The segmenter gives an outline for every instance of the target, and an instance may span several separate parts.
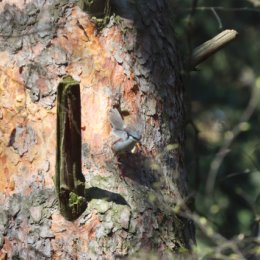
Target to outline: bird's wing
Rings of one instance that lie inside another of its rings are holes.
[[[124,123],[122,118],[119,112],[116,108],[112,108],[111,110],[110,108],[109,114],[109,118],[112,128],[114,128],[116,130],[123,130],[124,128]]]

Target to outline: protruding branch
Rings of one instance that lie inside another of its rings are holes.
[[[56,190],[58,194],[60,209],[61,214],[68,220],[75,220],[85,209],[87,205],[84,195],[85,185],[85,179],[81,170],[81,133],[80,129],[81,125],[81,120],[80,111],[81,107],[80,102],[80,87],[79,82],[75,81],[72,77],[68,76],[59,83],[57,97],[57,139],[56,174],[55,178]]]
[[[230,42],[234,40],[236,37],[238,33],[236,30],[225,30],[206,42],[199,46],[195,48],[192,54],[191,62],[190,64],[190,68],[194,68],[195,67],[224,47]]]

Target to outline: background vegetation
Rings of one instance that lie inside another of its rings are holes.
[[[179,41],[188,43],[182,49],[185,58],[190,55],[192,49],[211,38],[225,29],[234,29],[238,31],[239,35],[237,39],[221,51],[199,66],[196,71],[191,72],[186,78],[186,86],[191,102],[191,117],[194,125],[190,124],[187,129],[187,159],[190,187],[192,188],[195,199],[195,213],[199,216],[198,223],[207,225],[207,232],[202,232],[202,228],[197,228],[197,234],[198,250],[204,253],[216,251],[215,235],[233,242],[240,247],[242,254],[237,253],[237,257],[244,259],[254,259],[260,252],[259,244],[260,230],[259,217],[260,198],[260,141],[259,137],[260,129],[260,44],[259,26],[260,22],[260,1],[241,0],[195,1],[184,0],[176,2],[177,15],[178,29],[177,33]],[[228,255],[235,257],[226,250],[220,252],[217,259]]]

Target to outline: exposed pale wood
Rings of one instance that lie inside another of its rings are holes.
[[[207,41],[194,49],[191,60],[191,68],[195,67],[224,47],[230,42],[234,40],[238,34],[239,33],[235,30],[224,30],[224,31],[220,33],[213,38]]]

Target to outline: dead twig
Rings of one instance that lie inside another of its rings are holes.
[[[239,33],[235,30],[224,30],[213,38],[207,41],[196,48],[194,50],[192,54],[191,62],[190,63],[190,68],[192,69],[214,54],[218,51],[223,48],[229,43],[235,39],[238,34]]]

